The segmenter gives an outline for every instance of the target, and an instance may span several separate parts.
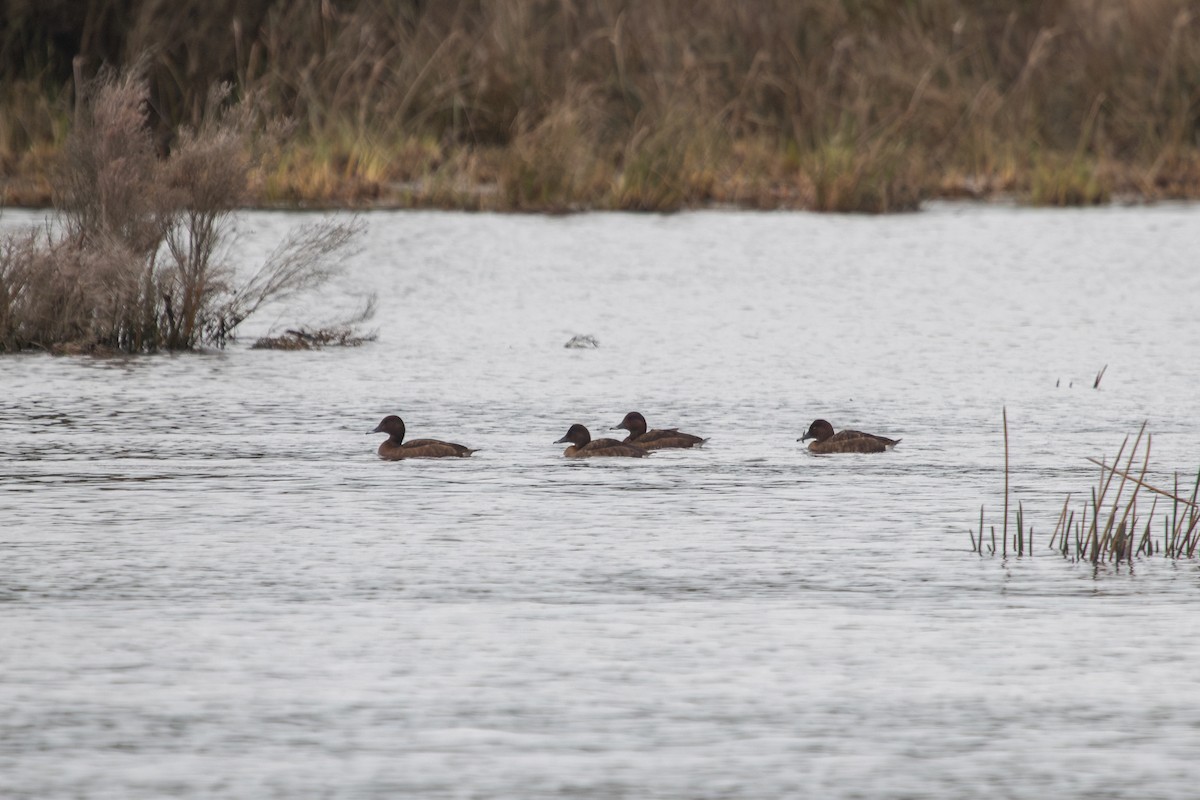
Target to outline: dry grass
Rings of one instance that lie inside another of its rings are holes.
[[[0,68],[0,164],[8,176],[37,168],[29,149],[60,146],[69,109],[70,56],[55,44],[74,35],[91,62],[124,63],[150,48],[149,83],[159,143],[179,124],[200,125],[209,85],[225,80],[297,122],[283,167],[256,187],[255,202],[433,205],[512,209],[618,208],[664,210],[713,202],[871,211],[907,210],[925,197],[1011,193],[1037,204],[1089,204],[1123,194],[1157,197],[1200,197],[1200,14],[1190,0],[1051,0],[1035,4],[965,0],[661,0],[486,0],[351,0],[323,3],[90,0],[75,23],[54,18],[51,8],[8,19]]]
[[[283,299],[320,285],[332,275],[336,258],[361,231],[357,222],[329,222],[295,230],[255,274],[241,282],[223,259],[232,233],[231,213],[241,204],[272,124],[264,124],[249,102],[230,103],[227,87],[209,92],[199,124],[181,130],[169,157],[160,158],[147,118],[148,89],[136,68],[122,72],[104,72],[89,88],[80,103],[55,185],[59,227],[9,237],[0,242],[0,353],[35,348],[67,352],[142,352],[225,345],[245,319],[268,301]]]

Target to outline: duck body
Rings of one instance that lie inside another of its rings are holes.
[[[847,453],[871,453],[884,452],[893,448],[900,440],[854,430],[845,430],[835,433],[832,424],[822,419],[818,419],[811,424],[806,432],[798,441],[813,440],[808,446],[809,451],[818,454]]]
[[[570,443],[562,455],[569,458],[606,457],[633,457],[638,458],[649,456],[647,449],[608,438],[593,440],[587,428],[579,424],[574,424],[562,438],[554,443]]]
[[[403,420],[395,415],[386,416],[371,433],[387,433],[390,437],[380,445],[377,451],[380,458],[387,460],[401,460],[415,458],[466,457],[477,451],[458,444],[431,439],[421,439],[404,442],[405,428]]]
[[[624,440],[624,444],[632,444],[647,450],[674,448],[689,448],[703,446],[707,439],[673,429],[663,429],[647,430],[647,422],[640,412],[629,412],[614,429],[623,429],[629,431],[629,436]]]

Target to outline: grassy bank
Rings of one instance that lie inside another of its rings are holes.
[[[0,64],[0,172],[7,203],[44,203],[51,193],[50,168],[71,130],[73,57],[87,75],[104,63],[124,64],[149,51],[152,118],[161,150],[170,151],[178,125],[197,124],[210,85],[217,80],[296,123],[272,171],[255,184],[249,202],[260,204],[387,205],[559,211],[587,208],[666,210],[709,204],[873,211],[909,210],[926,197],[1011,195],[1033,204],[1088,204],[1118,197],[1187,198],[1200,196],[1200,15],[1189,0],[803,0],[541,0],[330,0],[320,3],[286,3],[281,0],[89,0],[86,13],[56,11],[56,4],[2,10],[4,64]]]

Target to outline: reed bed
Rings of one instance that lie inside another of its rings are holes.
[[[88,0],[69,15],[56,4],[7,4],[0,14],[0,168],[11,200],[35,198],[46,153],[61,150],[70,124],[73,57],[82,56],[85,69],[128,64],[149,51],[149,99],[158,145],[169,151],[180,126],[200,124],[210,84],[228,81],[237,97],[255,96],[296,123],[280,162],[247,199],[260,204],[380,204],[551,211],[597,208],[667,210],[710,204],[883,212],[915,208],[925,197],[1014,195],[1033,204],[1087,204],[1127,196],[1200,197],[1200,16],[1191,0],[1063,0],[1011,3],[964,0],[662,0],[653,4],[626,0],[335,0],[317,4],[275,0]]]
[[[1099,470],[1097,483],[1076,507],[1072,506],[1072,494],[1068,494],[1047,542],[1048,549],[1072,561],[1098,564],[1102,562],[1131,563],[1134,558],[1158,555],[1172,559],[1195,558],[1200,550],[1200,470],[1188,495],[1176,472],[1171,490],[1154,486],[1146,479],[1149,469],[1152,440],[1144,422],[1131,444],[1127,435],[1113,460],[1088,458]],[[1033,555],[1033,525],[1027,526],[1022,504],[1018,502],[1013,535],[1009,535],[1009,477],[1007,420],[1005,412],[1005,506],[1001,537],[998,545],[995,525],[985,527],[985,509],[981,506],[978,530],[969,530],[973,552],[981,554],[1009,556]],[[1160,510],[1160,501],[1170,506]]]

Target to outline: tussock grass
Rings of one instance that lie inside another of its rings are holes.
[[[1039,159],[1032,169],[1028,200],[1033,205],[1058,207],[1097,205],[1109,202],[1113,195],[1111,183],[1096,163],[1081,156],[1075,156],[1068,159],[1053,158]]]
[[[1097,481],[1077,507],[1072,506],[1072,495],[1068,493],[1048,541],[1047,548],[1069,560],[1097,564],[1102,562],[1131,563],[1135,557],[1160,555],[1172,559],[1195,558],[1200,550],[1200,470],[1193,483],[1190,495],[1181,490],[1178,472],[1171,490],[1154,486],[1146,480],[1149,468],[1152,439],[1144,423],[1131,443],[1127,435],[1113,460],[1089,458],[1099,469]],[[1013,555],[1022,556],[1033,553],[1033,525],[1027,527],[1022,504],[1018,503],[1013,534],[1010,541],[1008,526],[1009,519],[1007,425],[1005,418],[1005,505],[1001,542],[997,546],[995,525],[985,527],[985,511],[981,505],[978,531],[969,531],[973,551],[980,554],[1008,556],[1010,544]],[[1170,503],[1169,509],[1160,509],[1160,503]],[[1161,539],[1157,533],[1161,522]]]
[[[73,22],[54,16],[53,7],[19,5],[0,11],[4,55],[0,60],[0,162],[8,175],[38,168],[23,156],[33,147],[60,147],[69,109],[72,57],[80,50],[89,64],[129,64],[136,53],[153,52],[147,73],[152,120],[165,147],[178,125],[200,125],[210,84],[229,81],[239,97],[254,95],[297,123],[286,167],[252,196],[256,202],[422,204],[529,210],[565,210],[591,207],[666,210],[711,202],[871,211],[905,210],[927,197],[1012,193],[1034,204],[1090,204],[1129,194],[1151,197],[1200,197],[1200,16],[1191,0],[1048,0],[1038,3],[914,0],[902,3],[855,0],[590,0],[586,2],[509,0],[345,0],[323,3],[215,0],[86,0]]]
[[[336,258],[356,239],[362,227],[354,221],[320,223],[295,229],[254,274],[241,281],[224,259],[232,232],[231,212],[242,202],[252,175],[257,172],[270,124],[264,125],[251,102],[230,103],[228,86],[210,91],[198,126],[181,129],[169,157],[160,159],[148,121],[148,89],[137,69],[103,73],[81,97],[56,183],[57,226],[7,237],[0,242],[0,353],[39,348],[61,352],[143,352],[225,345],[243,321],[268,302],[285,299],[317,287],[336,274]]]

